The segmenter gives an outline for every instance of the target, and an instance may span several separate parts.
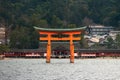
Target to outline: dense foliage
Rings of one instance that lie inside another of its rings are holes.
[[[101,24],[111,26],[119,27],[120,25],[120,4],[119,6],[120,0],[0,0],[0,22],[8,25],[13,24],[15,28],[17,25],[22,26],[27,26],[27,27],[35,25],[35,26],[46,27],[59,27],[59,28],[71,26],[72,27],[80,26],[84,25],[95,24]]]
[[[0,43],[0,54],[2,54],[4,52],[10,51],[9,47],[5,45],[1,45]]]
[[[39,44],[39,41],[38,37],[39,39],[39,34],[32,28],[23,28],[25,27],[21,28],[21,26],[19,29],[19,27],[15,29],[11,32],[10,41],[11,39],[10,43],[10,47],[12,48],[25,49],[29,49],[38,48]]]
[[[31,41],[27,39],[34,39],[33,42],[37,43],[38,35],[37,38],[32,38],[34,35],[35,37],[35,30],[32,30],[32,33],[30,28],[34,26],[37,26],[47,28],[69,28],[82,26],[86,26],[94,24],[101,24],[109,26],[113,26],[116,28],[120,29],[120,4],[119,6],[120,0],[0,0],[0,24],[4,25],[6,28],[10,28],[11,34],[12,35],[10,39],[11,39],[11,43],[10,45],[15,48],[31,48],[33,48],[31,47],[26,46],[22,46],[19,44],[27,44],[28,46],[29,41],[30,43]],[[34,49],[35,48],[37,47],[33,44],[29,44],[29,45],[33,46]],[[28,31],[24,31],[24,29],[26,30]],[[34,33],[33,34],[33,35],[30,34]],[[14,35],[15,37],[12,36]],[[30,37],[28,37],[29,35]],[[15,42],[14,40],[15,38]],[[21,38],[23,39],[20,39]],[[17,39],[19,40],[16,40]]]

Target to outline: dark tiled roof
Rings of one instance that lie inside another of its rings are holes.
[[[120,50],[118,49],[106,49],[102,50],[94,49],[78,49],[80,50],[76,50],[74,51],[83,52],[120,52]]]
[[[46,50],[34,49],[12,49],[11,52],[46,52]]]

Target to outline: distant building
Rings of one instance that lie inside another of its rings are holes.
[[[0,28],[0,44],[5,44],[5,28],[1,27]]]
[[[116,39],[116,35],[119,34],[120,34],[120,31],[110,31],[109,36],[111,36],[113,39],[114,41]]]
[[[112,27],[108,27],[100,25],[91,25],[87,28],[87,32],[89,32],[89,34],[85,35],[84,36],[85,39],[87,39],[89,47],[90,46],[95,44],[93,43],[104,43],[102,42],[106,41],[108,35],[109,37],[109,33],[115,29]]]
[[[113,31],[114,28],[110,26],[111,27],[108,27],[100,25],[97,25],[93,26],[91,25],[89,26],[91,34],[95,35],[99,35],[103,34],[101,35],[108,34],[109,34],[110,31]]]

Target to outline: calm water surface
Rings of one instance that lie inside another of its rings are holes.
[[[120,80],[120,59],[76,59],[74,64],[70,64],[69,62],[69,59],[51,59],[51,63],[50,64],[46,64],[45,61],[45,59],[10,59],[6,60],[0,60],[0,80]]]

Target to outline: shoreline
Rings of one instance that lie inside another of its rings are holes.
[[[105,58],[101,57],[96,57],[98,58],[75,58],[76,60],[80,59],[81,60],[85,59],[83,60],[94,59],[120,59],[120,57],[115,58],[117,57],[103,57]],[[32,60],[37,59],[45,59],[46,61],[46,58],[9,58],[3,57],[5,58],[1,59],[0,60],[6,60],[19,59],[34,59]],[[50,58],[53,59],[71,59],[69,58]]]

